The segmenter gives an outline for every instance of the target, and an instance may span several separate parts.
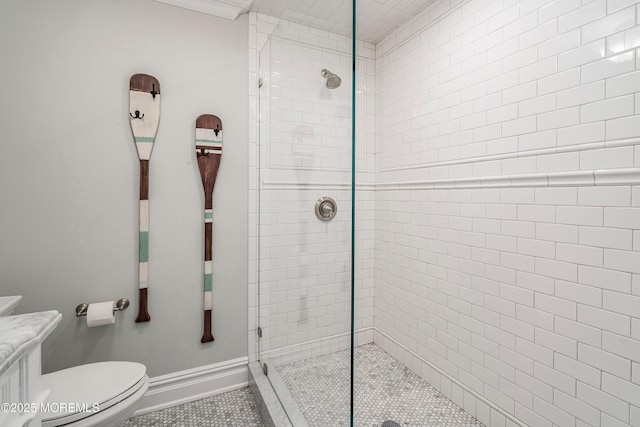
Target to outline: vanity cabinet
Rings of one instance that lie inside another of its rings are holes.
[[[5,316],[0,317],[0,426],[7,427],[20,427],[24,426],[37,427],[41,426],[40,415],[41,406],[50,391],[42,388],[41,381],[41,343],[55,328],[61,320],[61,314],[55,310],[44,312]]]

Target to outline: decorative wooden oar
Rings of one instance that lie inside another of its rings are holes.
[[[212,285],[213,281],[212,268],[212,219],[213,215],[212,202],[213,192],[222,154],[222,144],[223,136],[221,119],[214,115],[205,114],[198,117],[196,121],[196,140],[195,145],[198,165],[202,180],[205,196],[204,224],[205,240],[204,267],[204,332],[200,343],[210,342],[214,340],[211,329],[212,307]]]
[[[149,279],[148,256],[149,208],[148,193],[148,182],[149,162],[159,123],[160,115],[160,83],[155,77],[145,74],[134,74],[130,79],[129,115],[132,132],[134,137],[140,162],[140,194],[139,217],[139,307],[136,322],[150,322],[150,316],[148,312],[148,291]]]

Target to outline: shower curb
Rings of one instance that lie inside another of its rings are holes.
[[[250,390],[256,401],[261,418],[266,427],[293,427],[286,414],[279,400],[262,370],[259,362],[252,362],[248,364],[249,383]]]

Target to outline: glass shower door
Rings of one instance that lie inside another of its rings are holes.
[[[260,362],[289,417],[294,425],[348,425],[350,418],[351,337],[352,165],[352,46],[350,37],[334,34],[281,20],[269,36],[259,55],[260,88],[259,93],[259,244],[259,323],[261,334],[258,344]]]

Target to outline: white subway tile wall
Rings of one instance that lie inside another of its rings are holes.
[[[624,174],[640,165],[640,68],[637,48],[640,44],[640,6],[638,0],[484,0],[452,1],[441,0],[376,45],[376,76],[378,88],[375,188],[375,341],[396,357],[418,358],[416,370],[452,399],[451,385],[463,386],[474,398],[462,399],[462,406],[489,426],[519,422],[533,426],[640,426],[640,181]]]

